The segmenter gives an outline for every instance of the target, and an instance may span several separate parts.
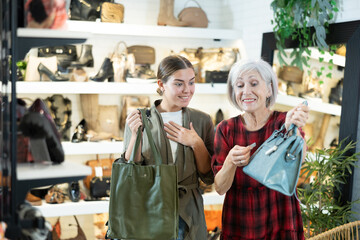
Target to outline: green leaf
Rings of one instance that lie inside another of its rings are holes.
[[[326,77],[331,79],[332,77],[332,73],[328,73],[326,76]]]

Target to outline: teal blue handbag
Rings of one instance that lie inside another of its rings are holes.
[[[177,166],[162,164],[161,156],[154,143],[147,120],[146,114],[144,109],[140,109],[142,116],[143,125],[146,132],[156,165],[139,165],[134,162],[135,154],[139,147],[143,135],[139,128],[134,149],[128,162],[121,158],[117,159],[112,166],[112,171],[110,189],[109,216],[107,237],[113,239],[134,239],[138,240],[149,239],[159,239],[163,240],[172,239],[176,239],[178,232],[178,222],[179,218],[178,207],[178,189]]]
[[[288,196],[295,194],[297,184],[300,172],[303,154],[304,139],[300,136],[297,135],[298,128],[293,123],[288,130],[289,131],[284,132],[285,128],[285,123],[279,130],[275,130],[271,136],[264,142],[250,158],[249,164],[243,168],[243,172],[267,187]]]

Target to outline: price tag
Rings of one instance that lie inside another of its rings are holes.
[[[95,176],[98,177],[102,177],[103,175],[103,171],[102,167],[95,167]]]

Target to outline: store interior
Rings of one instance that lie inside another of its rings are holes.
[[[307,125],[303,128],[308,144],[309,153],[314,154],[317,149],[328,149],[336,147],[346,134],[353,131],[342,124],[345,117],[343,103],[345,88],[344,82],[353,72],[348,67],[347,42],[355,31],[359,32],[360,24],[359,20],[360,2],[356,0],[338,1],[339,10],[330,25],[351,23],[351,32],[343,39],[332,39],[333,52],[321,52],[315,45],[308,56],[308,65],[301,70],[284,68],[279,61],[274,40],[270,40],[274,27],[271,22],[273,14],[269,1],[209,0],[137,0],[120,0],[111,1],[120,9],[114,8],[116,16],[108,19],[98,11],[96,16],[78,15],[77,0],[68,0],[63,2],[66,16],[61,25],[53,29],[43,29],[30,24],[24,0],[9,4],[2,1],[3,20],[17,24],[13,26],[3,24],[1,29],[9,37],[3,37],[2,51],[7,56],[11,56],[16,65],[3,65],[12,69],[11,73],[2,72],[2,100],[4,105],[1,118],[2,124],[2,183],[1,202],[2,206],[0,239],[6,234],[16,237],[20,219],[24,219],[17,209],[24,201],[30,202],[35,214],[41,215],[52,230],[61,228],[61,239],[105,239],[109,205],[108,192],[101,192],[98,196],[89,190],[97,184],[110,185],[105,179],[111,177],[111,163],[122,154],[124,123],[127,113],[138,107],[149,107],[159,96],[156,91],[156,70],[161,59],[172,54],[179,54],[189,58],[198,72],[195,94],[189,106],[210,114],[215,125],[221,121],[242,114],[230,102],[227,96],[226,79],[232,64],[243,59],[253,59],[262,58],[271,63],[279,79],[279,94],[273,110],[287,111],[307,99],[310,111]],[[45,140],[31,139],[18,133],[16,138],[6,136],[20,120],[10,112],[22,110],[24,114],[36,99],[41,99],[46,105],[61,136],[59,165],[52,165],[54,157],[50,152],[43,153],[43,148],[47,148]],[[218,239],[215,233],[221,230],[221,210],[224,197],[217,194],[212,186],[202,186],[209,239]],[[180,18],[182,11],[192,7],[206,17],[182,27]],[[39,229],[31,228],[25,234],[31,239],[44,239]],[[158,21],[166,1],[167,11],[172,12],[174,18]],[[355,185],[344,191],[354,192],[353,199],[360,191]],[[291,62],[290,52],[297,45],[289,44],[287,61]],[[22,99],[16,104],[10,104],[11,99]],[[355,133],[351,138],[356,141],[358,137]],[[83,231],[84,238],[78,236]],[[17,147],[11,149],[14,142]]]

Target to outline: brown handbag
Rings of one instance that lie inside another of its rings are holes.
[[[101,4],[101,11],[100,15],[101,19],[101,22],[124,23],[124,5],[117,3],[105,2]]]
[[[134,54],[135,58],[135,64],[154,64],[155,62],[155,50],[154,48],[150,46],[138,45],[134,45],[129,47],[128,46],[127,50],[129,54]]]
[[[196,3],[199,7],[185,7],[178,15],[178,20],[187,23],[189,27],[193,27],[206,28],[208,27],[208,22],[209,22],[206,14],[203,10],[198,2],[194,0],[190,0],[184,5],[186,6],[188,2],[192,1]]]
[[[89,189],[90,189],[90,182],[97,174],[96,175],[97,168],[102,171],[102,177],[111,177],[112,165],[112,164],[114,161],[114,156],[112,155],[111,154],[109,158],[100,159],[98,155],[96,155],[96,159],[94,160],[88,160],[86,163],[86,165],[91,167],[92,171],[91,175],[88,175],[83,181],[85,186]]]
[[[74,238],[61,239],[61,231],[60,218],[58,218],[54,226],[53,225],[52,238],[54,240],[86,240],[86,237],[84,232],[80,226],[78,220],[74,214],[75,222],[76,220],[77,232],[77,236],[73,237]]]

